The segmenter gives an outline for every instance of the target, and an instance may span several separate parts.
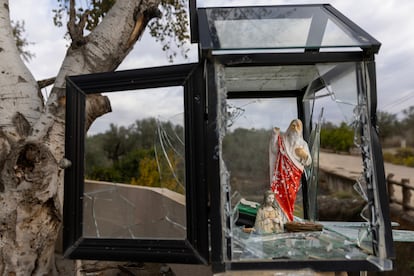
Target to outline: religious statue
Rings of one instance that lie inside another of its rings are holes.
[[[279,128],[274,128],[273,131],[269,147],[270,184],[271,189],[273,192],[277,202],[285,215],[285,220],[292,221],[293,219],[294,204],[296,199],[296,195],[300,187],[301,177],[305,166],[309,166],[312,161],[307,142],[303,138],[302,130],[303,128],[301,120],[295,118],[290,124],[285,133],[281,132]]]
[[[274,202],[275,198],[273,192],[274,191],[269,190],[265,192],[262,205],[259,208],[256,215],[255,223],[254,227],[254,231],[259,234],[267,234],[278,233],[283,232],[283,217],[279,209],[274,206]]]

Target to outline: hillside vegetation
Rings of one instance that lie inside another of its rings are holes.
[[[184,192],[185,174],[185,163],[184,128],[180,125],[175,125],[169,122],[161,122],[153,118],[144,118],[129,126],[118,126],[112,123],[109,130],[86,138],[86,158],[85,176],[89,179],[158,187],[164,187],[182,193]],[[245,186],[244,182],[255,182],[251,187],[266,186],[268,177],[268,142],[270,138],[271,129],[249,129],[239,128],[227,133],[223,142],[224,159],[229,160],[226,165],[236,186]],[[397,116],[383,112],[378,112],[378,123],[381,142],[384,149],[384,161],[396,164],[414,167],[414,106],[403,111],[404,117],[398,121]],[[342,153],[349,153],[354,147],[354,129],[345,123],[337,125],[326,121],[321,128],[321,149]],[[406,148],[400,148],[401,140],[405,140]],[[258,191],[252,189],[248,194],[253,194]],[[391,147],[397,148],[392,151],[387,151]]]

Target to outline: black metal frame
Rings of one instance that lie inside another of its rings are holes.
[[[219,160],[215,158],[218,154],[218,135],[214,119],[217,115],[217,93],[214,75],[214,63],[218,62],[227,67],[250,66],[307,65],[322,63],[369,62],[370,66],[375,66],[373,51],[323,53],[315,52],[310,52],[286,54],[245,54],[215,55],[209,50],[202,53],[206,63],[208,84],[208,102],[209,126],[207,130],[208,139],[207,158],[208,182],[210,187],[212,229],[211,234],[212,262],[214,272],[221,272],[227,270],[258,270],[281,269],[297,269],[308,268],[318,271],[376,271],[380,268],[367,260],[316,260],[294,261],[283,260],[265,261],[226,261],[223,252],[223,247],[229,237],[223,236],[222,211],[222,189],[219,178],[220,172]],[[374,176],[378,183],[379,191],[376,191],[380,206],[375,206],[381,209],[384,228],[382,232],[386,239],[381,242],[385,246],[386,258],[393,258],[392,234],[387,199],[381,149],[376,132],[370,132],[373,163],[377,168]],[[290,97],[296,91],[283,91],[279,94],[275,91],[257,92],[253,91],[247,92],[229,91],[227,97],[232,98]],[[370,68],[369,72],[370,88],[369,103],[371,122],[374,130],[376,124],[375,120],[376,104],[375,68]],[[306,117],[310,106],[305,106],[302,101],[306,87],[297,91],[294,96],[298,98],[298,117],[307,122],[310,118]],[[304,134],[311,132],[304,122]],[[305,182],[302,189],[306,193],[307,186]],[[304,209],[308,206],[304,199]]]
[[[66,82],[66,120],[65,157],[72,162],[72,166],[65,170],[63,248],[65,257],[79,259],[162,262],[191,263],[207,264],[209,259],[209,249],[207,207],[207,188],[205,183],[204,156],[204,115],[205,97],[202,72],[202,67],[198,64],[186,64],[153,68],[84,75],[67,77]],[[162,87],[168,86],[184,86],[186,165],[186,202],[187,238],[182,240],[160,239],[118,239],[84,238],[82,234],[84,175],[85,108],[86,97],[90,94],[104,92],[113,92],[126,90]]]
[[[299,261],[279,260],[254,262],[250,261],[229,261],[224,254],[223,246],[227,245],[226,239],[232,238],[223,234],[223,215],[222,189],[220,181],[219,134],[217,128],[217,94],[214,63],[219,63],[228,66],[313,65],[317,63],[370,62],[369,75],[370,82],[369,98],[370,118],[371,156],[376,169],[374,177],[378,182],[379,191],[375,191],[381,209],[385,234],[385,257],[393,257],[393,252],[382,156],[376,130],[376,97],[374,55],[378,51],[381,44],[336,10],[329,5],[321,5],[330,15],[349,27],[354,32],[362,34],[369,42],[358,51],[319,52],[315,49],[308,49],[300,53],[237,53],[227,54],[215,53],[213,48],[204,45],[213,45],[208,31],[206,13],[197,9],[195,0],[190,0],[191,37],[193,42],[199,42],[199,64],[191,64],[68,77],[67,82],[66,141],[66,158],[72,161],[72,166],[65,171],[65,177],[63,247],[65,256],[70,258],[133,261],[192,263],[210,263],[214,272],[220,272],[226,270],[254,270],[311,268],[317,271],[347,271],[378,270],[377,266],[366,260],[313,260]],[[82,205],[84,173],[85,101],[88,94],[113,91],[162,87],[180,85],[184,86],[185,107],[186,171],[187,186],[186,195],[187,237],[183,240],[147,240],[82,238]],[[233,98],[294,96],[298,98],[298,117],[304,121],[304,135],[309,135],[309,107],[301,103],[305,90],[259,93],[255,91],[245,92],[229,91],[228,97]],[[318,82],[314,84],[320,87],[324,84]]]
[[[392,241],[393,241],[389,204],[389,197],[387,193],[387,185],[385,177],[384,160],[378,130],[376,109],[377,111],[376,74],[375,62],[367,62],[368,80],[369,82],[367,90],[369,123],[368,122],[371,151],[371,158],[374,165],[372,177],[377,184],[377,188],[373,191],[378,201],[376,208],[376,212],[381,213],[379,224],[376,220],[372,226],[373,227],[378,239],[374,245],[374,249],[377,254],[384,254],[389,258],[395,258],[395,253]],[[383,252],[381,253],[379,247],[383,246]],[[382,228],[378,227],[383,224]]]

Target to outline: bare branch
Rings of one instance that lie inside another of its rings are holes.
[[[75,0],[70,0],[69,15],[69,20],[67,24],[68,30],[70,35],[72,39],[73,40],[76,35],[76,15],[75,4]]]
[[[83,29],[84,29],[87,22],[88,16],[90,15],[90,11],[88,10],[86,10],[81,16],[81,18],[77,27],[81,30],[83,36]]]
[[[40,89],[41,89],[50,85],[54,83],[56,79],[56,77],[52,77],[47,79],[37,81],[39,88]]]
[[[67,25],[68,31],[72,41],[71,47],[74,49],[78,48],[85,44],[86,40],[83,34],[83,29],[86,23],[86,20],[88,16],[89,12],[87,11],[83,14],[79,23],[78,25],[76,22],[76,15],[75,4],[75,0],[70,0],[69,15],[69,20]]]

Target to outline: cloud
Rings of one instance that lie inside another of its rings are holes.
[[[135,121],[147,118],[155,118],[161,121],[169,121],[176,125],[184,125],[184,104],[183,91],[182,87],[167,87],[169,88],[147,89],[110,93],[104,93],[104,95],[108,96],[111,102],[112,112],[104,115],[96,120],[88,132],[89,135],[107,131],[110,124],[127,127],[135,123]]]
[[[10,17],[15,21],[25,21],[25,31],[24,35],[28,41],[35,44],[29,45],[27,50],[35,54],[35,57],[27,63],[27,65],[36,79],[38,80],[54,76],[57,74],[66,52],[66,46],[68,43],[64,38],[65,28],[59,28],[53,25],[53,19],[51,1],[45,0],[33,1],[17,0],[9,1],[10,7]]]
[[[388,111],[398,113],[414,103],[412,98],[386,109],[392,103],[414,90],[413,66],[414,58],[414,35],[412,10],[414,10],[414,1],[408,0],[368,0],[362,1],[358,0],[328,0],[323,3],[330,3],[338,10],[382,43],[380,51],[376,58],[379,108]],[[36,79],[46,78],[56,75],[66,52],[67,43],[63,37],[66,30],[62,28],[58,28],[53,25],[51,10],[56,1],[46,0],[31,1],[23,0],[13,0],[9,2],[12,20],[25,20],[26,33],[28,41],[36,43],[28,48],[37,55],[28,65]],[[142,38],[121,65],[118,70],[166,65],[170,64],[161,48],[160,44],[146,32]],[[292,4],[319,4],[321,1],[299,0],[281,0],[277,1],[263,0],[226,0],[225,6],[244,5],[269,5]],[[190,60],[178,57],[174,63],[181,63],[197,61],[197,46],[192,44]],[[220,0],[197,0],[199,6],[218,6],[224,3]]]
[[[273,127],[278,127],[282,129],[286,129],[293,118],[297,117],[297,106],[296,99],[290,98],[280,98],[278,99],[232,99],[227,101],[228,106],[227,110],[231,115],[231,125],[228,129],[233,130],[239,128],[248,128],[246,129],[255,128],[259,129],[261,128],[270,129]]]
[[[179,64],[193,62],[197,62],[198,56],[197,44],[187,44],[187,46],[190,50],[188,59],[179,53],[181,51],[175,48],[177,52],[177,56],[172,63],[168,61],[167,53],[162,50],[162,44],[156,41],[155,38],[150,35],[147,28],[139,41],[135,45],[133,49],[123,62],[121,64],[118,70],[134,69],[139,68],[145,68],[152,67],[169,65],[174,64]]]

